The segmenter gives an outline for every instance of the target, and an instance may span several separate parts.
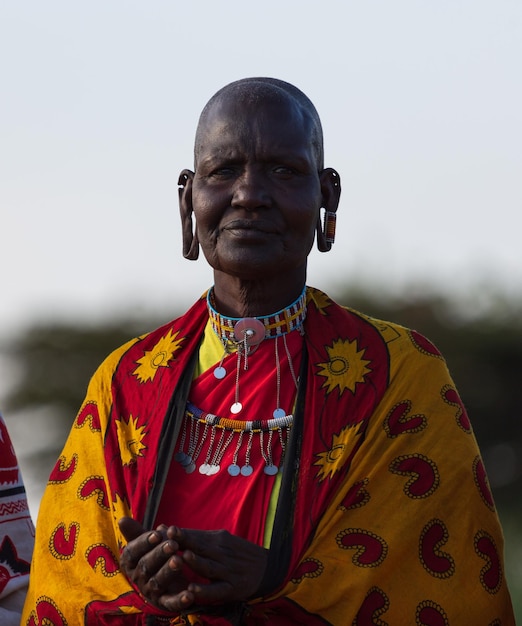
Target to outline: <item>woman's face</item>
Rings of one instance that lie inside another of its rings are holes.
[[[306,261],[313,242],[322,199],[316,152],[311,139],[311,123],[290,98],[281,101],[265,100],[248,106],[227,98],[214,105],[207,118],[199,144],[196,148],[197,163],[192,186],[192,206],[196,220],[197,235],[207,261],[216,270],[248,280],[278,275],[283,279],[285,271],[306,270]]]

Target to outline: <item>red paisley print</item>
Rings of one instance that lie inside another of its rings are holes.
[[[455,564],[451,555],[441,550],[441,546],[448,542],[449,534],[443,522],[437,519],[434,519],[423,528],[420,539],[419,548],[419,557],[422,564],[427,571],[434,577],[443,579],[452,576],[455,572]]]
[[[450,385],[445,385],[441,391],[441,395],[444,401],[456,409],[455,418],[459,427],[465,432],[469,434],[472,432],[471,424],[466,410],[455,388]]]
[[[387,545],[383,539],[368,531],[361,529],[348,528],[342,531],[337,535],[336,540],[338,546],[343,549],[354,549],[355,553],[352,559],[353,564],[360,567],[375,567],[381,564],[386,557],[388,550]]]
[[[442,607],[431,601],[424,601],[417,607],[416,616],[416,624],[419,626],[450,626],[447,616]]]
[[[353,626],[388,626],[389,623],[378,618],[388,610],[390,604],[389,599],[383,591],[377,587],[371,588],[361,606],[353,623]]]
[[[383,426],[389,438],[394,438],[403,433],[415,433],[424,429],[427,422],[426,416],[421,414],[410,415],[412,405],[409,399],[395,405],[385,419]]]
[[[494,500],[490,488],[485,468],[482,460],[480,456],[477,456],[473,463],[473,475],[475,483],[482,499],[488,508],[493,511],[495,509]]]
[[[475,537],[474,543],[476,552],[486,563],[480,573],[480,580],[483,586],[489,593],[494,594],[498,592],[501,586],[503,577],[500,558],[494,540],[490,535],[484,531],[479,531]]]
[[[82,428],[87,422],[89,426],[92,431],[100,432],[101,428],[99,413],[97,405],[94,403],[87,403],[80,411],[77,417],[75,426],[78,428]]]
[[[67,482],[72,477],[76,470],[78,461],[78,456],[74,453],[69,463],[66,463],[66,459],[64,456],[60,456],[50,474],[49,482],[53,484],[59,484]]]
[[[414,330],[409,330],[408,334],[413,344],[417,350],[426,355],[442,358],[442,356],[438,349],[425,337],[416,331]]]
[[[119,570],[118,560],[117,560],[108,546],[104,544],[96,544],[89,547],[86,553],[86,559],[94,571],[100,568],[104,576],[109,577],[116,575]]]
[[[319,560],[312,558],[307,558],[298,566],[292,578],[292,582],[296,584],[300,583],[304,578],[315,578],[321,575],[324,569],[323,564]]]
[[[424,455],[418,454],[399,456],[391,462],[389,469],[392,473],[403,476],[408,476],[409,478],[404,487],[404,493],[410,498],[415,499],[428,497],[438,488],[440,480],[438,471],[434,462]]]
[[[370,499],[370,494],[365,488],[369,481],[367,478],[365,479],[354,483],[339,506],[338,509],[345,511],[362,507],[368,503]]]
[[[75,554],[78,536],[80,527],[78,523],[71,523],[67,531],[64,523],[61,523],[56,528],[52,534],[50,540],[50,548],[51,552],[55,558],[63,560],[68,560]]]
[[[109,504],[106,489],[105,482],[102,476],[91,476],[81,484],[78,490],[78,497],[83,500],[85,500],[96,495],[97,504],[102,508],[109,511]]]
[[[67,621],[55,603],[50,598],[43,596],[37,600],[36,611],[31,612],[27,621],[27,626],[67,626]]]

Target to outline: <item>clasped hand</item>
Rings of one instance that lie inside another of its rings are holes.
[[[162,525],[151,531],[146,531],[137,521],[125,516],[119,522],[119,528],[128,542],[121,555],[120,566],[122,570],[147,601],[166,611],[178,612],[200,606],[224,604],[243,601],[255,595],[260,586],[266,567],[268,550],[223,530],[215,531],[191,530]],[[198,582],[191,581],[187,578],[197,578]]]

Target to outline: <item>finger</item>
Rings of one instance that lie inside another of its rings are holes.
[[[173,554],[171,545],[163,544],[162,549],[167,560],[159,563],[160,566],[152,572],[150,568],[154,568],[157,564],[144,563],[144,568],[150,576],[147,584],[153,591],[159,591],[164,593],[169,590],[183,591],[186,586],[186,581],[183,572],[184,563],[181,557],[176,554]]]
[[[189,566],[192,571],[205,578],[211,580],[222,580],[227,578],[228,569],[231,565],[229,561],[227,566],[208,557],[197,555],[191,550],[185,550],[181,555],[184,563]]]
[[[166,610],[172,612],[178,612],[190,608],[195,602],[194,594],[188,590],[184,590],[177,594],[167,594],[159,596],[159,604]]]
[[[172,572],[181,569],[182,563],[181,558],[174,556],[178,549],[177,544],[173,541],[168,540],[150,549],[147,553],[142,555],[137,564],[134,578],[147,582],[154,577],[157,585],[163,585],[165,580],[172,576]],[[171,558],[175,559],[176,567],[169,567],[168,563]]]
[[[216,558],[224,547],[224,536],[229,534],[224,531],[205,531],[188,529],[172,526],[168,528],[167,536],[177,542],[181,550],[189,550],[201,556],[209,558]]]
[[[194,599],[193,602],[196,604],[208,605],[206,604],[218,604],[225,603],[231,600],[231,595],[232,589],[230,583],[223,581],[216,581],[208,584],[190,583],[187,591],[191,593]]]
[[[145,532],[145,530],[141,524],[136,520],[130,517],[123,517],[118,520],[119,529],[122,533],[127,541],[128,542],[136,538]]]
[[[131,540],[123,549],[120,559],[120,564],[127,573],[140,565],[143,572],[142,577],[147,575],[146,568],[152,566],[154,562],[162,563],[167,559],[177,550],[177,543],[168,541],[169,547],[162,560],[161,555],[163,547],[158,546],[162,540],[161,534],[157,531],[150,531],[140,535],[135,539]],[[160,554],[156,554],[156,559],[150,556],[156,549]]]

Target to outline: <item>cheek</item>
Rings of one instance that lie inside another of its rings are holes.
[[[294,213],[288,223],[289,225],[290,236],[294,235],[304,239],[314,238],[317,224],[320,214],[320,209],[315,207],[310,207],[302,208]]]
[[[288,228],[285,239],[285,248],[287,253],[300,260],[308,256],[314,244],[316,232],[316,224],[317,218],[314,219],[310,218],[304,219],[303,215]]]
[[[216,231],[219,223],[219,216],[210,207],[200,203],[197,208],[194,208],[194,216],[198,233],[198,237],[203,240],[211,238]]]

